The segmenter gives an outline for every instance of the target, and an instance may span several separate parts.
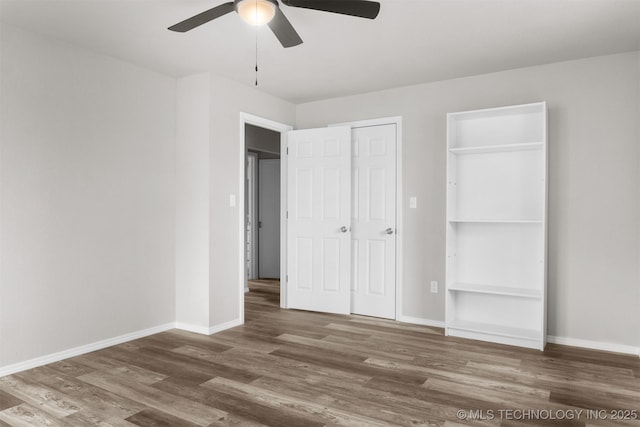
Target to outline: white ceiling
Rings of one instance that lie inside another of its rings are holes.
[[[258,29],[259,89],[295,103],[541,64],[640,49],[640,0],[381,0],[381,11],[376,21],[285,6],[281,7],[305,42],[300,46],[284,49],[266,26]],[[113,56],[176,77],[207,70],[251,86],[254,82],[256,29],[245,24],[236,14],[229,14],[184,34],[167,31],[167,27],[195,14],[213,7],[228,0],[0,0],[0,17],[4,22]]]

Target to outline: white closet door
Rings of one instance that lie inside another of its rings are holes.
[[[350,312],[351,241],[350,234],[351,202],[351,130],[348,126],[327,128],[289,131],[288,168],[288,238],[288,277],[287,294],[289,308],[346,314]]]
[[[386,125],[354,128],[352,135],[352,158],[353,164],[352,177],[352,270],[351,313],[395,319],[396,295],[396,133],[396,124]]]

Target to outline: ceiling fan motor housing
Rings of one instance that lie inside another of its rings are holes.
[[[234,0],[234,7],[236,12],[238,12],[238,6],[240,3],[247,2],[254,3],[257,1],[255,0]],[[259,2],[257,3],[264,2],[268,2],[273,4],[277,7],[279,7],[278,1],[276,0],[256,0]]]

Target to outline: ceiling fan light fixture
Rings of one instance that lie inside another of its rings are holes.
[[[276,4],[269,0],[241,0],[237,2],[236,7],[237,12],[244,21],[251,25],[258,26],[266,24],[272,20],[276,12]]]

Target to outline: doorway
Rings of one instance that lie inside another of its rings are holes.
[[[245,242],[246,246],[247,280],[246,292],[250,291],[254,280],[268,280],[278,284],[280,277],[280,136],[279,132],[250,124],[245,124],[246,170],[245,200],[246,236]]]
[[[287,131],[292,130],[290,126],[241,112],[240,121],[241,183],[241,193],[239,211],[241,224],[240,267],[240,311],[243,322],[245,317],[245,293],[251,290],[251,281],[256,281],[255,292],[261,292],[260,282],[267,280],[270,284],[278,284],[283,270],[282,254],[286,249],[280,245],[283,221],[281,195],[286,189],[283,185],[280,168],[280,154],[286,147]]]

